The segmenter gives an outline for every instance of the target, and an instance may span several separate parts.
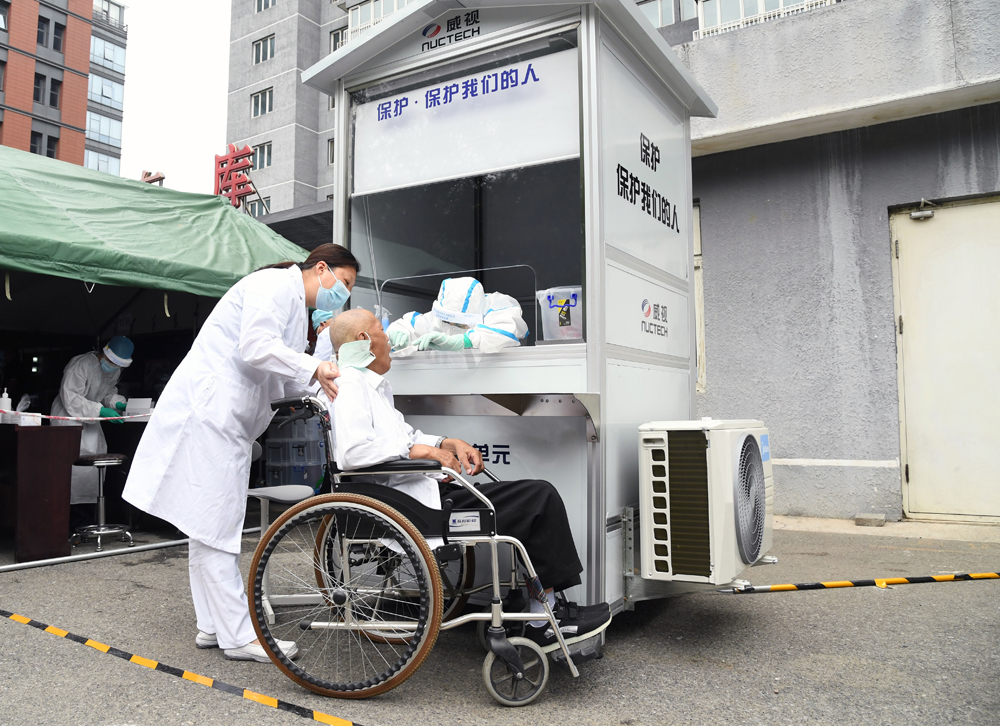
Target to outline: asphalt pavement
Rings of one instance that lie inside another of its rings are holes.
[[[500,708],[488,697],[481,680],[482,653],[472,627],[442,634],[428,660],[410,680],[385,695],[362,701],[327,699],[300,688],[272,665],[226,661],[218,650],[196,650],[194,616],[187,581],[186,546],[0,574],[0,608],[144,657],[367,726],[402,726],[408,724],[750,724],[1000,724],[1000,584],[997,580],[748,595],[708,593],[637,604],[636,611],[619,614],[608,629],[603,659],[583,664],[579,680],[554,664],[548,687],[536,703],[520,710]],[[7,618],[0,621],[0,724],[45,724],[101,726],[307,724],[307,719],[120,659]],[[743,577],[758,584],[1000,571],[1000,528],[906,523],[862,531],[845,522],[779,519],[772,551],[779,564],[751,569]],[[248,568],[256,534],[244,538],[244,571]]]

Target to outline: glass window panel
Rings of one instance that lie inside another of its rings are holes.
[[[360,10],[360,24],[363,25],[371,22],[371,16],[372,8],[370,2],[365,2],[359,6]]]
[[[37,40],[37,44],[47,48],[48,45],[49,19],[38,17]]]
[[[639,6],[640,11],[648,18],[654,27],[659,27],[659,15],[658,0],[652,0],[652,2],[647,2],[640,5]]]
[[[47,140],[46,156],[50,158],[56,158],[57,154],[58,144],[58,139],[50,136]]]
[[[373,0],[373,18],[377,19],[382,16],[382,0]]]
[[[355,5],[355,7],[351,9],[350,24],[353,28],[359,25],[360,11],[359,7]]]
[[[780,0],[764,0],[765,11],[771,11],[776,10],[780,8]]]
[[[683,21],[697,18],[698,13],[697,12],[696,0],[681,0],[681,20]]]
[[[34,77],[34,81],[33,102],[42,103],[44,99],[46,80],[45,76],[36,73]]]
[[[704,20],[704,28],[713,27],[719,24],[718,17],[718,8],[719,0],[703,0],[701,4]]]
[[[55,22],[53,30],[53,50],[62,53],[63,51],[63,44],[65,32],[65,26]]]
[[[674,23],[674,0],[660,0],[660,4],[661,18],[660,22],[661,26],[666,26]]]
[[[740,0],[720,0],[721,24],[733,22],[741,19],[741,13]]]
[[[743,11],[744,17],[751,17],[759,14],[760,13],[758,0],[743,0]]]

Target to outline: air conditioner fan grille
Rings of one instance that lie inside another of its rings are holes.
[[[761,454],[754,435],[746,434],[741,442],[734,485],[737,540],[741,557],[746,564],[752,564],[760,557],[765,525],[765,480]]]

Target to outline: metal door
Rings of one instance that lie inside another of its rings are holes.
[[[901,458],[904,510],[908,517],[1000,521],[1000,198],[994,197],[899,212],[891,218],[900,408]]]

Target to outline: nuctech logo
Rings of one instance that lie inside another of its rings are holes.
[[[669,333],[667,323],[667,306],[657,303],[651,304],[648,299],[643,299],[641,306],[642,315],[641,324],[641,332],[645,334],[655,335],[661,337],[668,337]]]
[[[648,299],[644,299],[641,306],[643,314],[643,317],[647,318],[651,315],[652,307],[649,302]]]
[[[442,29],[440,25],[433,23],[431,23],[422,30],[422,35],[427,38],[433,38],[439,34]]]

